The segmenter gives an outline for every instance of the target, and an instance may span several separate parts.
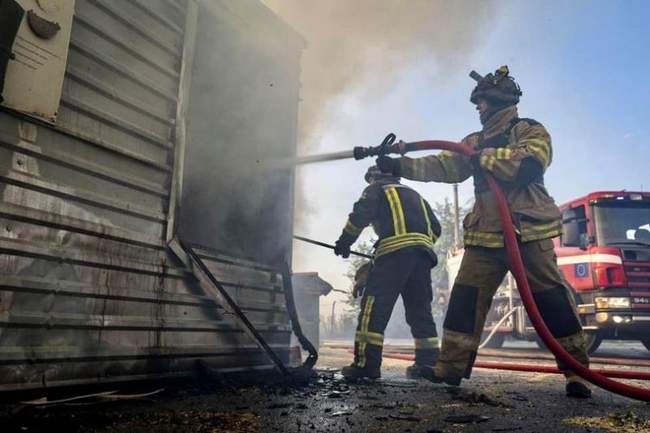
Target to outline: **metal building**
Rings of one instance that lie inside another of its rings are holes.
[[[290,260],[293,205],[293,172],[252,171],[250,164],[272,155],[295,156],[300,56],[305,42],[257,0],[64,0],[2,0],[4,17],[15,17],[16,28],[2,88],[3,101],[0,118],[0,391],[192,374],[199,359],[222,371],[270,368],[270,362],[217,299],[209,282],[194,266],[185,249],[189,244],[281,357],[288,360],[290,333],[277,261]]]

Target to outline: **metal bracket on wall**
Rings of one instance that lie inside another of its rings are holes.
[[[279,357],[268,344],[264,338],[247,317],[235,301],[228,293],[224,287],[213,275],[203,261],[190,246],[183,244],[178,238],[174,237],[168,245],[171,250],[192,273],[197,279],[203,289],[214,298],[214,300],[233,316],[246,334],[255,341],[282,374],[286,376],[290,376],[290,372]]]

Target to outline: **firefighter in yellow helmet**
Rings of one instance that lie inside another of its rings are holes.
[[[459,183],[473,176],[476,203],[463,222],[465,253],[451,295],[443,327],[441,353],[430,380],[458,385],[462,378],[469,378],[486,317],[494,294],[509,269],[501,223],[495,197],[489,189],[483,173],[487,172],[495,177],[505,193],[514,222],[527,275],[537,304],[545,322],[559,343],[577,360],[585,365],[589,362],[583,333],[570,290],[557,265],[552,239],[561,233],[560,212],[544,186],[543,174],[552,161],[551,137],[538,121],[519,117],[516,106],[522,93],[504,65],[495,72],[482,77],[474,72],[472,77],[478,81],[470,99],[479,112],[482,130],[469,135],[461,142],[481,152],[472,158],[446,151],[421,158],[398,158],[380,157],[376,163],[382,171],[414,180]],[[585,382],[558,362],[567,379],[566,392],[569,397],[587,398],[592,394]]]
[[[430,371],[439,355],[438,340],[431,307],[432,297],[431,270],[437,262],[433,247],[441,231],[440,225],[429,205],[415,190],[401,184],[398,177],[380,172],[376,167],[370,167],[365,178],[369,184],[355,205],[335,246],[335,253],[346,258],[350,253],[350,248],[365,227],[371,223],[378,237],[371,266],[362,267],[355,277],[354,295],[363,293],[357,329],[355,336],[355,355],[353,364],[343,368],[342,373],[347,379],[380,378],[384,332],[399,294],[404,302],[406,320],[411,329],[415,344],[415,364],[407,368],[407,376],[411,378],[423,377],[422,370]]]

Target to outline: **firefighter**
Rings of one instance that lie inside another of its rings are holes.
[[[431,308],[432,297],[431,270],[438,262],[432,247],[441,233],[440,225],[429,204],[414,190],[401,184],[399,177],[382,173],[374,166],[368,169],[365,178],[369,185],[355,204],[341,235],[335,245],[335,254],[347,258],[350,253],[350,248],[365,227],[372,224],[378,237],[372,263],[358,272],[355,280],[355,294],[362,294],[358,324],[355,336],[355,349],[354,362],[349,366],[343,368],[342,373],[347,379],[380,378],[384,332],[396,301],[400,293],[404,303],[406,320],[411,329],[415,345],[415,364],[407,368],[407,377],[419,379],[424,368],[429,372],[434,365],[439,353],[439,345]],[[364,275],[367,271],[367,281]]]
[[[584,336],[569,287],[557,266],[552,239],[561,233],[560,211],[544,187],[543,174],[552,161],[551,137],[538,121],[518,117],[517,106],[522,92],[509,73],[507,66],[503,66],[494,73],[481,77],[476,74],[477,84],[469,97],[479,113],[482,130],[464,137],[463,143],[481,152],[471,158],[447,151],[421,158],[392,158],[385,156],[378,158],[377,165],[384,172],[414,180],[459,183],[473,175],[475,196],[475,205],[463,222],[465,253],[450,298],[444,323],[440,357],[434,369],[429,372],[431,381],[459,385],[462,378],[469,378],[488,311],[495,292],[509,269],[502,230],[495,197],[489,189],[483,173],[487,172],[494,176],[506,194],[528,278],[537,305],[547,326],[558,341],[575,359],[587,366],[589,361]],[[584,381],[558,362],[566,378],[566,394],[571,397],[588,398],[592,394]]]

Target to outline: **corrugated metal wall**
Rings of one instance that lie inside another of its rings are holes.
[[[269,361],[208,296],[166,247],[169,211],[178,175],[173,162],[179,151],[178,104],[183,56],[188,47],[185,35],[187,0],[77,0],[65,82],[57,124],[54,128],[35,123],[7,112],[0,112],[0,352],[0,391],[164,375],[188,374],[199,357],[220,368],[241,368],[269,365]],[[290,333],[279,276],[273,269],[206,251],[198,252],[283,358],[287,359]]]

